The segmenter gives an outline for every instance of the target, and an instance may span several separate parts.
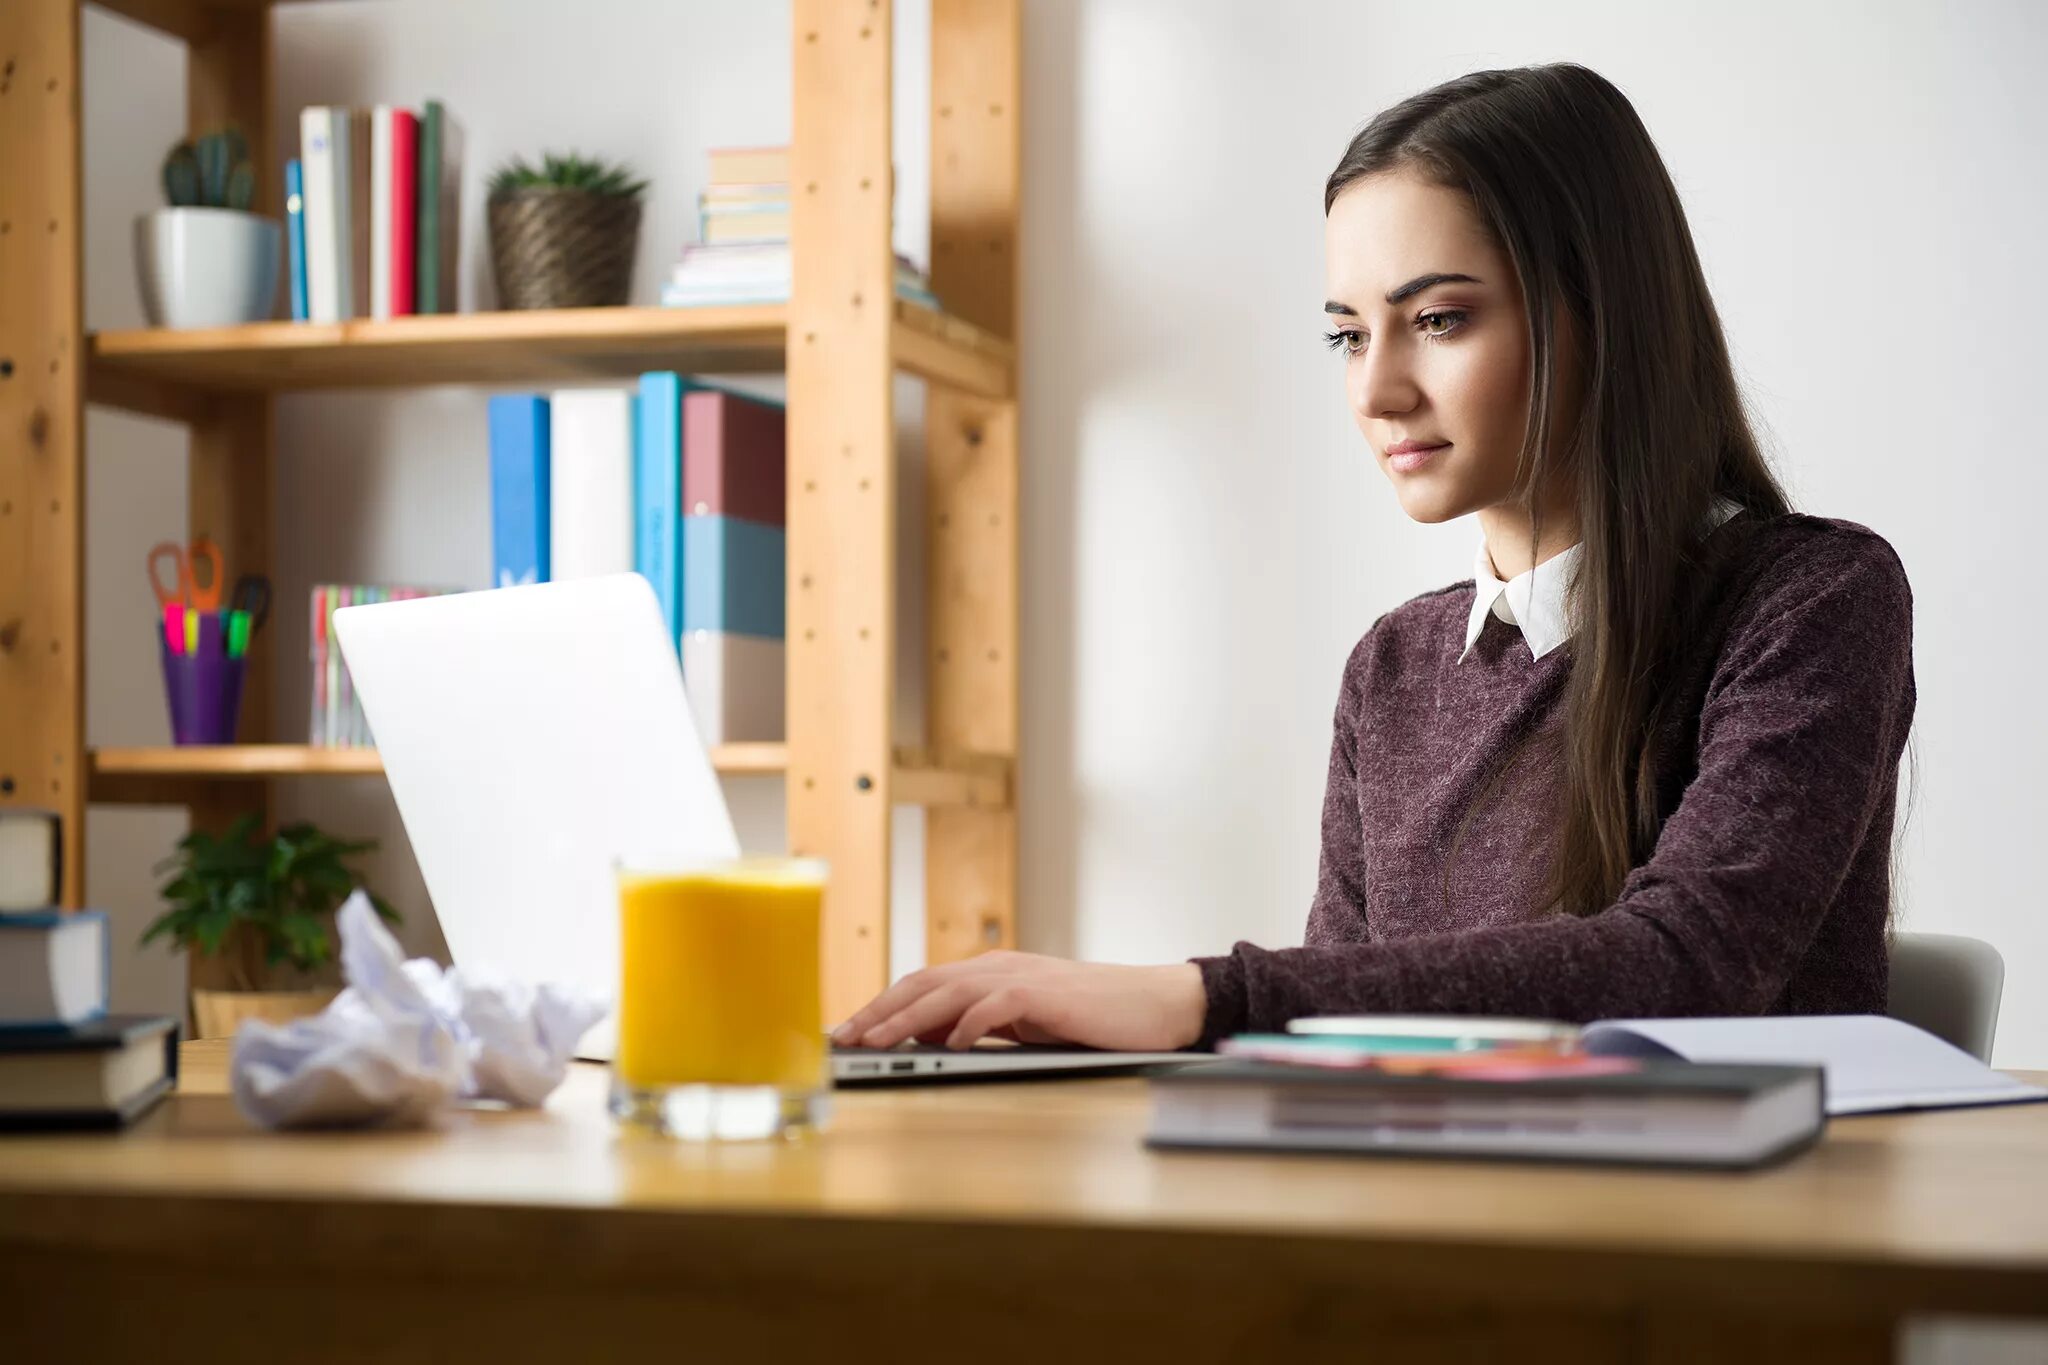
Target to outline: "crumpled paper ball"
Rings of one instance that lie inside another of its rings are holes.
[[[234,1037],[230,1084],[237,1107],[251,1121],[267,1127],[420,1126],[461,1100],[488,1099],[537,1108],[562,1081],[581,1036],[607,1013],[609,1006],[572,986],[507,980],[490,973],[441,968],[424,957],[408,961],[359,888],[337,912],[346,989],[320,1014],[280,1026],[247,1019]]]

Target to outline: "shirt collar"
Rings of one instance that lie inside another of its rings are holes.
[[[1565,608],[1566,591],[1583,553],[1579,543],[1503,583],[1495,575],[1483,538],[1474,561],[1474,597],[1469,612],[1462,663],[1479,637],[1490,614],[1519,627],[1534,659],[1541,659],[1569,639],[1570,629]],[[1718,499],[1709,516],[1709,530],[1717,528],[1741,508],[1726,497]]]

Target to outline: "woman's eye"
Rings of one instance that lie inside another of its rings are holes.
[[[1421,316],[1417,322],[1417,327],[1428,339],[1439,340],[1452,335],[1462,327],[1467,316],[1466,312],[1458,310],[1438,310]],[[1442,331],[1432,331],[1428,325],[1433,320],[1446,320],[1452,320],[1451,325]]]
[[[1469,315],[1465,310],[1434,310],[1420,316],[1415,323],[1416,330],[1428,340],[1437,341],[1443,340],[1461,331]],[[1327,348],[1355,357],[1363,354],[1367,338],[1363,331],[1346,329],[1324,332],[1324,338]]]

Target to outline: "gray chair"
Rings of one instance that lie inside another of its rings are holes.
[[[1888,1014],[1945,1040],[1989,1064],[2004,976],[2003,958],[1990,943],[1963,935],[1896,932],[1891,949]]]

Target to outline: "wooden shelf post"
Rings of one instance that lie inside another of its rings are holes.
[[[991,400],[933,384],[926,405],[927,629],[927,743],[939,750],[966,750],[1015,758],[1019,747],[1019,482],[1017,399]],[[1021,36],[1019,0],[934,0],[931,18],[931,272],[934,291],[952,314],[1002,339],[1014,340],[1021,152]],[[1011,800],[992,810],[956,804],[926,813],[926,959],[936,964],[1015,945],[1017,813],[1013,772]]]
[[[272,573],[273,400],[267,392],[221,394],[194,413],[190,428],[188,511],[191,534],[210,536],[221,548],[229,581],[243,573]],[[232,123],[246,135],[259,189],[254,210],[283,222],[282,172],[272,120],[272,23],[269,8],[213,11],[210,24],[192,36],[188,49],[188,126],[195,136]],[[189,800],[192,826],[218,832],[242,814],[254,814],[267,829],[271,807],[268,781],[197,783]],[[270,738],[276,631],[256,634],[247,656],[237,738],[245,742]],[[227,989],[241,980],[261,978],[255,942],[244,938],[239,968],[229,954],[192,954],[187,961],[191,986]]]
[[[787,806],[790,850],[830,862],[824,948],[824,993],[828,1022],[837,1022],[885,986],[888,966],[895,620],[896,484],[891,341],[894,306],[891,236],[891,6],[884,0],[793,0],[792,226],[794,273],[787,335],[788,429],[787,723],[789,747]]]
[[[54,809],[62,819],[62,904],[76,908],[84,899],[83,841],[86,789],[83,677],[83,362],[80,23],[77,0],[8,0],[0,6],[0,804]]]

